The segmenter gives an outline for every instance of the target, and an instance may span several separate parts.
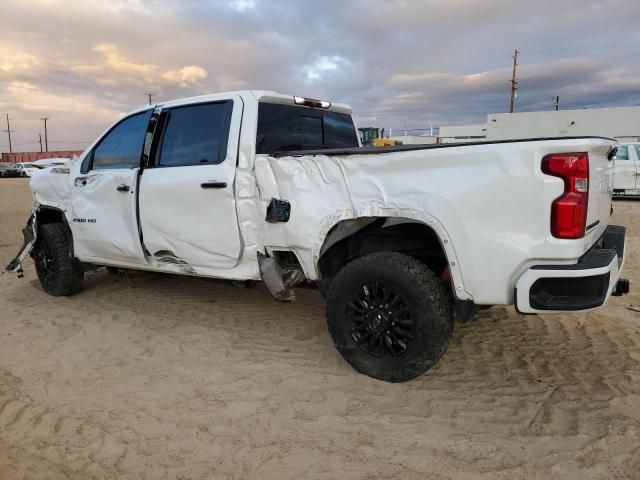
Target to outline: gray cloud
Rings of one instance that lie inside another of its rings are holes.
[[[640,34],[636,0],[546,0],[534,2],[493,0],[456,2],[395,0],[317,1],[272,0],[146,1],[139,0],[31,1],[5,0],[0,8],[4,36],[0,52],[0,113],[11,113],[16,144],[36,141],[42,115],[50,116],[50,137],[53,142],[90,140],[121,114],[144,103],[146,91],[159,100],[232,89],[260,88],[351,103],[360,123],[399,128],[407,122],[412,128],[484,120],[485,114],[507,110],[511,53],[516,46],[520,51],[518,110],[551,109],[551,96],[560,95],[563,108],[640,104]],[[0,135],[0,150],[5,150],[6,138]],[[56,143],[59,148],[83,145]],[[17,148],[32,149],[37,144]]]

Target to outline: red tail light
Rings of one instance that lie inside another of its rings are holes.
[[[542,160],[542,171],[546,174],[564,179],[564,193],[553,201],[551,212],[551,232],[554,237],[565,239],[576,239],[584,237],[586,225],[588,202],[589,180],[589,161],[587,153],[563,153],[546,155]]]

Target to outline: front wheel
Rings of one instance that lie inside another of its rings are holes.
[[[84,273],[74,261],[68,227],[62,223],[51,223],[40,226],[38,230],[38,237],[32,253],[38,277],[44,292],[54,296],[62,296],[71,295],[81,290],[84,278]]]
[[[329,330],[338,351],[356,370],[374,378],[391,382],[400,382],[414,379],[435,365],[445,352],[453,332],[453,316],[450,298],[443,284],[428,267],[413,257],[396,252],[378,252],[356,259],[344,267],[333,280],[327,299],[327,316]]]

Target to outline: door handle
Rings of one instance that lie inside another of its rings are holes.
[[[128,192],[130,191],[130,187],[127,185],[123,184],[116,187],[116,190],[119,192]]]
[[[222,189],[227,187],[227,183],[225,182],[204,182],[206,183],[201,183],[201,188],[206,189]]]

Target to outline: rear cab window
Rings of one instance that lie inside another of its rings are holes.
[[[359,146],[356,130],[351,115],[322,109],[269,103],[260,103],[258,110],[258,124],[256,140],[256,154],[271,154],[277,151],[292,151],[310,149],[350,148]]]

